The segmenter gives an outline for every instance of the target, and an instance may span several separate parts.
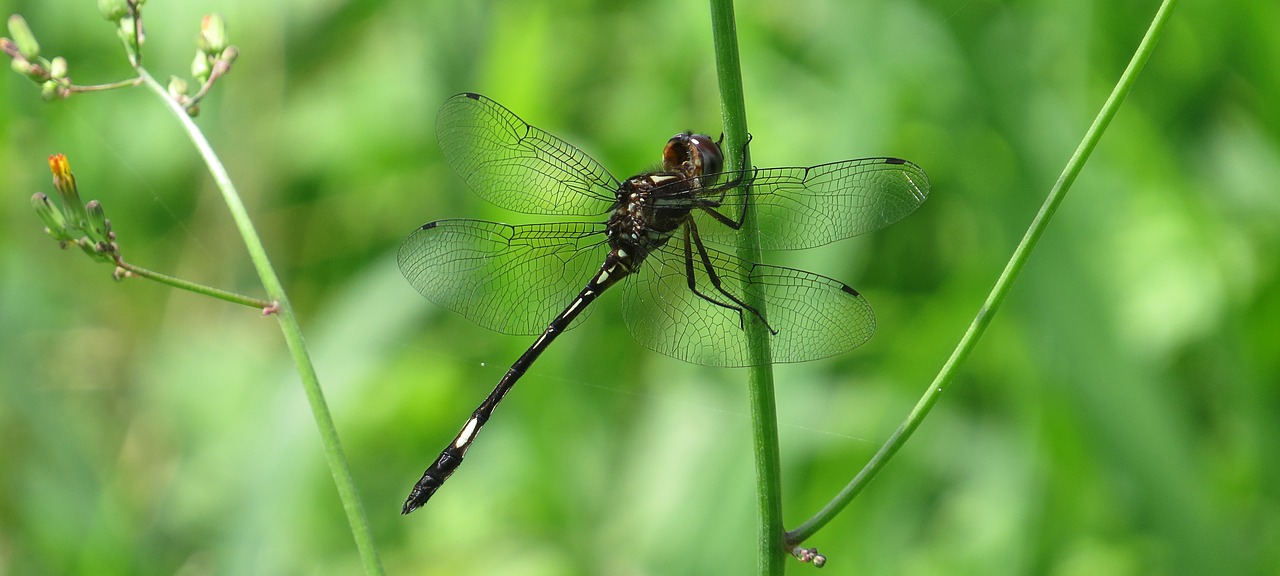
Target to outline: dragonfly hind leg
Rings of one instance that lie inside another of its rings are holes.
[[[691,222],[685,226],[684,239],[684,249],[685,271],[689,289],[701,299],[724,308],[735,311],[739,317],[739,328],[745,330],[745,323],[744,311],[749,312],[763,323],[767,330],[773,335],[777,335],[778,331],[773,328],[765,317],[755,307],[751,306],[722,286],[722,281],[710,259],[706,249],[697,233],[696,227]],[[692,251],[696,245],[701,266],[706,273],[709,281],[719,293],[732,302],[732,304],[723,302],[705,293],[698,288]]]

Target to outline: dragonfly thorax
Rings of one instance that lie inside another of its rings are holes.
[[[649,253],[665,245],[672,237],[675,231],[690,218],[690,213],[694,205],[692,193],[697,181],[671,173],[650,173],[635,176],[624,181],[617,191],[617,203],[606,224],[606,234],[611,248],[624,251],[629,269],[634,270]]]

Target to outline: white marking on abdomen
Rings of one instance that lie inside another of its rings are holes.
[[[465,424],[463,429],[459,434],[454,444],[455,449],[461,449],[470,442],[474,434],[478,424],[477,420],[474,416]]]

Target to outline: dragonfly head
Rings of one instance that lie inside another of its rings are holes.
[[[666,171],[679,174],[686,178],[718,174],[723,171],[724,161],[719,145],[708,136],[689,132],[674,135],[668,142],[663,152],[663,166]],[[701,182],[705,187],[715,182]]]

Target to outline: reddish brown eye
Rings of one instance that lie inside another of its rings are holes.
[[[681,133],[671,137],[663,151],[663,162],[664,170],[681,174],[687,177],[699,176],[705,174],[717,174],[723,170],[723,156],[717,144],[706,135],[687,133]]]
[[[681,133],[672,137],[665,146],[663,152],[663,167],[666,172],[684,173],[688,170],[687,166],[691,167],[691,150],[692,148],[689,142],[690,133]]]
[[[717,143],[712,140],[709,136],[698,134],[694,134],[690,136],[690,141],[699,154],[700,160],[700,167],[699,174],[717,174],[723,171],[724,163],[723,155],[721,150]]]

